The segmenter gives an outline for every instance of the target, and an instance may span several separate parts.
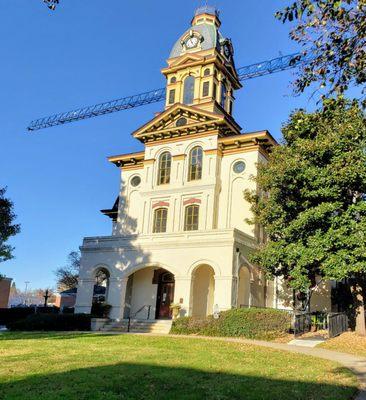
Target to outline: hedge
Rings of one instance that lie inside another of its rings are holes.
[[[242,337],[250,339],[271,340],[284,336],[289,332],[291,324],[291,315],[285,311],[272,309],[242,308],[221,312],[219,318],[215,319],[211,316],[206,318],[184,317],[173,321],[171,332],[173,334],[190,334],[211,336],[234,337]]]
[[[0,325],[5,325],[9,323],[13,322],[26,318],[26,317],[35,313],[35,309],[32,307],[15,307],[13,308],[0,308]]]
[[[7,324],[7,328],[12,331],[89,331],[91,323],[91,316],[86,314],[33,314],[24,319]]]

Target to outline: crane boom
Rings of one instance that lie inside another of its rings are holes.
[[[73,122],[98,116],[124,110],[142,106],[148,104],[159,102],[165,100],[166,92],[166,88],[161,88],[143,93],[114,100],[90,106],[84,107],[70,111],[56,114],[31,121],[27,129],[33,131]],[[242,81],[294,68],[297,64],[309,61],[300,57],[300,54],[291,54],[242,67],[237,70],[239,78]]]

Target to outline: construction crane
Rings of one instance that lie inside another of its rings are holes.
[[[166,92],[165,88],[158,89],[101,103],[94,105],[76,109],[71,111],[60,113],[31,121],[27,129],[33,131],[73,122],[129,109],[138,107],[149,104],[156,103],[165,100]],[[299,53],[295,53],[242,67],[237,70],[240,81],[243,81],[290,69],[305,63],[307,63],[311,60],[311,56],[304,56]]]
[[[43,1],[48,7],[50,9],[53,11],[56,9],[56,5],[60,4],[59,3],[59,0],[43,0]]]

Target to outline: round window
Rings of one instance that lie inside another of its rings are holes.
[[[239,174],[240,173],[244,172],[244,171],[246,167],[246,166],[245,162],[241,161],[239,161],[235,163],[233,167],[234,172]]]
[[[180,118],[176,121],[176,125],[177,127],[186,125],[188,121],[187,120],[186,118],[182,117]]]
[[[139,186],[141,182],[141,178],[138,176],[134,176],[131,180],[131,186],[135,187]]]

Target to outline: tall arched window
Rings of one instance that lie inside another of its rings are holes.
[[[154,211],[154,218],[153,233],[162,233],[166,232],[167,224],[167,216],[168,210],[165,208],[160,208]]]
[[[189,76],[185,79],[184,84],[183,103],[188,105],[193,103],[194,97],[194,93],[195,79],[193,76]]]
[[[199,206],[197,205],[186,206],[185,212],[184,229],[186,231],[193,231],[198,230],[199,220]]]
[[[188,179],[189,181],[200,180],[202,177],[202,171],[203,153],[202,149],[200,146],[196,146],[191,150],[189,158],[189,164]]]
[[[220,103],[221,107],[225,109],[226,103],[227,93],[227,89],[224,83],[222,83],[221,88],[221,99]]]
[[[158,180],[158,185],[171,183],[170,182],[171,164],[171,154],[168,152],[164,152],[160,157],[159,161]]]
[[[93,303],[99,303],[107,301],[109,284],[110,275],[108,271],[104,268],[101,268],[96,271],[95,276],[95,282],[93,292]]]

